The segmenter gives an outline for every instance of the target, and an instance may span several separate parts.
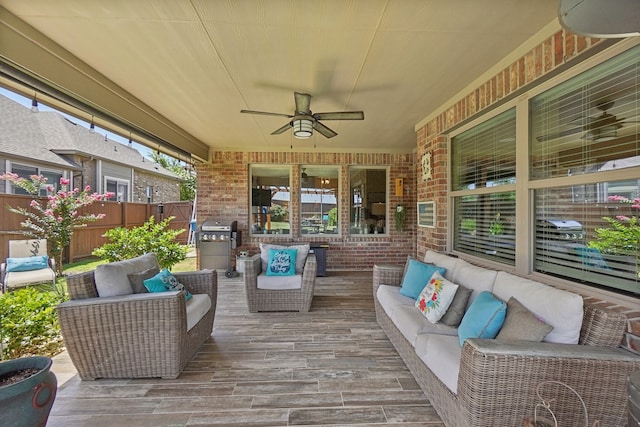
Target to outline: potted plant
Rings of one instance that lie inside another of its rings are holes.
[[[48,357],[38,356],[31,356],[0,362],[0,412],[2,416],[2,425],[8,427],[21,427],[42,426],[46,425],[57,391],[57,380],[55,376],[50,370],[53,361]]]

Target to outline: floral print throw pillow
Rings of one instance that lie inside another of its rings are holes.
[[[439,272],[435,272],[431,277],[427,284],[421,292],[416,300],[415,305],[420,311],[430,322],[435,323],[439,321],[445,314],[455,296],[458,286],[444,278]]]

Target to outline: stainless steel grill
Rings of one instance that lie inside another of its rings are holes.
[[[237,229],[237,220],[230,223],[223,223],[213,218],[208,218],[201,226],[196,241],[196,245],[199,252],[199,268],[216,270],[220,269],[231,270],[232,251],[241,245],[241,237],[240,233]]]

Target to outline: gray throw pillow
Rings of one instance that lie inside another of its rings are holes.
[[[159,267],[155,266],[140,272],[128,274],[128,278],[130,282],[133,289],[133,293],[148,293],[147,289],[144,285],[144,280],[154,277],[155,275],[159,273]]]
[[[460,324],[465,312],[468,301],[472,292],[472,290],[461,285],[459,285],[454,298],[447,311],[440,320],[440,322],[449,326],[456,327]]]
[[[529,310],[515,298],[511,297],[507,303],[507,309],[505,321],[500,331],[496,337],[496,340],[519,340],[541,342],[544,338],[554,328],[546,323]]]

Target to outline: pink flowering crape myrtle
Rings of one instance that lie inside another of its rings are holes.
[[[47,184],[47,178],[41,175],[32,175],[27,179],[14,173],[4,173],[0,178],[10,182],[15,186],[22,189],[35,198],[29,203],[29,209],[18,207],[7,207],[10,211],[27,217],[21,223],[24,235],[33,238],[45,238],[49,241],[51,255],[55,260],[58,275],[62,274],[62,255],[64,248],[70,244],[72,234],[74,229],[104,218],[105,214],[79,214],[81,208],[92,205],[93,203],[107,200],[114,195],[108,192],[103,194],[92,192],[88,185],[82,191],[77,188],[68,190],[70,180],[63,177],[59,180],[60,188],[57,192],[54,187]],[[48,194],[46,199],[39,197],[41,188],[46,188]]]

